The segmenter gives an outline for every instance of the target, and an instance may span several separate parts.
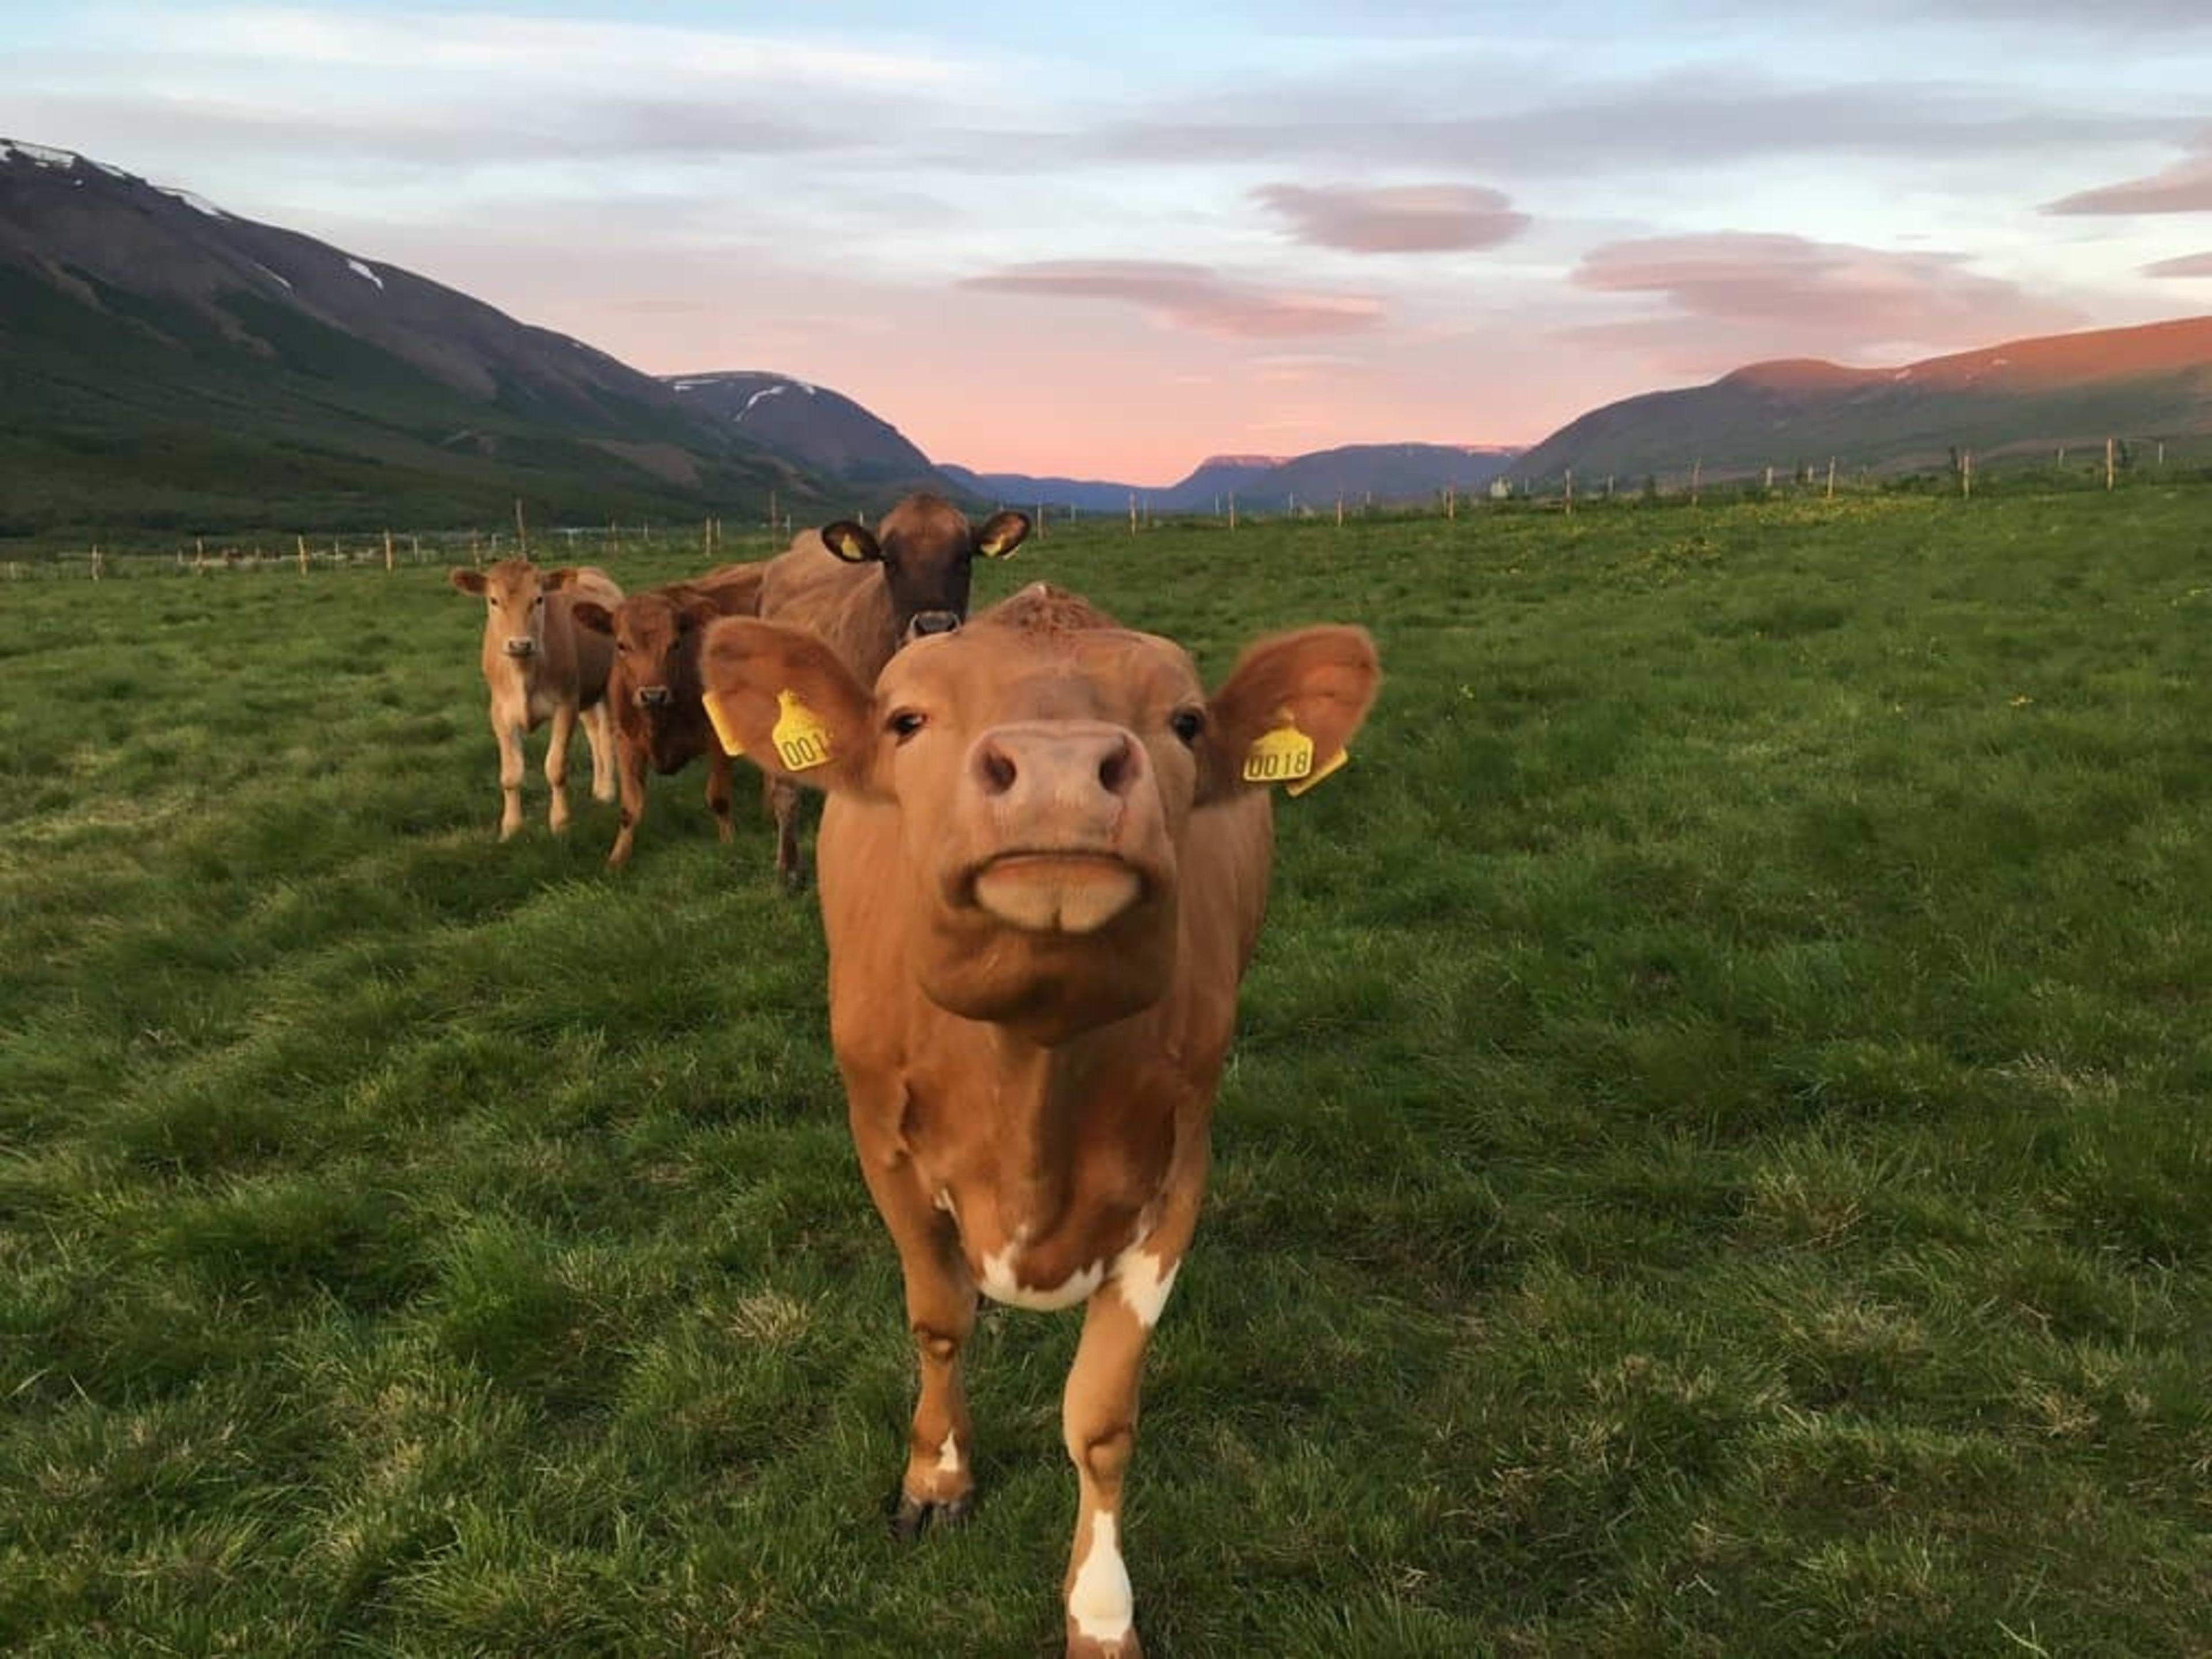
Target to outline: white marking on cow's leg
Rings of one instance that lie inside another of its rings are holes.
[[[957,1477],[963,1471],[957,1432],[948,1432],[940,1449],[935,1466],[938,1472],[949,1477]]]
[[[1164,1262],[1160,1255],[1132,1245],[1115,1260],[1112,1278],[1119,1292],[1146,1331],[1156,1324],[1170,1294],[1180,1267],[1180,1261]]]
[[[1116,1519],[1114,1515],[1098,1511],[1091,1518],[1088,1548],[1074,1573],[1066,1595],[1066,1614],[1078,1632],[1091,1640],[1103,1643],[1118,1642],[1128,1637],[1133,1620],[1133,1590],[1118,1547]]]

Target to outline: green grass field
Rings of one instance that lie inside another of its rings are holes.
[[[1154,1344],[1126,1529],[1139,1624],[1155,1655],[2166,1655],[2212,1650],[2212,490],[2142,488],[2113,495],[1844,501],[1225,528],[1058,528],[986,577],[987,596],[1047,576],[1190,645],[1212,675],[1255,633],[1313,619],[1372,628],[1388,679],[1349,770],[1280,811],[1276,898],[1218,1115],[1216,1175],[1198,1243]],[[657,782],[629,871],[603,872],[614,814],[579,787],[575,831],[493,843],[498,799],[475,660],[479,612],[428,566],[0,585],[0,1649],[35,1653],[1039,1654],[1056,1650],[1072,1484],[1057,1427],[1074,1316],[990,1315],[972,1353],[982,1504],[969,1526],[902,1551],[884,1534],[912,1385],[895,1257],[853,1169],[826,1034],[817,917],[775,892],[765,821],[717,846],[693,775]],[[617,565],[635,586],[696,562],[671,546]]]

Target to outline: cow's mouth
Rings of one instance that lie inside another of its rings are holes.
[[[1024,851],[1001,854],[983,866],[973,877],[972,890],[977,907],[1012,926],[1030,932],[1087,934],[1103,928],[1135,905],[1143,895],[1146,882],[1139,871],[1118,857],[1093,852]]]

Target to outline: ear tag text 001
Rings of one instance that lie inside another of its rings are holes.
[[[771,734],[777,754],[787,769],[799,772],[827,763],[830,757],[830,733],[821,717],[801,701],[795,692],[787,689],[778,693],[780,713]]]

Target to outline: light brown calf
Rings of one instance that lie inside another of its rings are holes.
[[[1063,1402],[1064,1444],[1079,1475],[1079,1504],[1064,1591],[1066,1652],[1091,1658],[1139,1653],[1119,1531],[1123,1477],[1133,1445],[1140,1359],[1194,1231],[1205,1181],[1212,1099],[1231,1034],[1239,982],[1261,928],[1273,850],[1271,803],[1259,776],[1310,776],[1334,763],[1370,706],[1379,677],[1372,644],[1357,628],[1316,627],[1261,641],[1208,699],[1187,655],[1169,641],[1123,629],[1078,599],[1037,586],[956,630],[915,641],[892,658],[871,688],[819,638],[752,618],[711,624],[702,659],[706,696],[719,722],[768,769],[828,792],[816,855],[829,952],[830,1024],[862,1174],[899,1251],[921,1381],[897,1512],[902,1533],[963,1514],[972,1501],[975,1443],[960,1370],[978,1293],[1027,1308],[1087,1307]]]
[[[913,494],[882,518],[877,533],[848,520],[799,533],[787,551],[769,562],[762,581],[758,615],[821,635],[858,683],[867,686],[907,638],[954,628],[967,614],[974,556],[1009,557],[1030,532],[1030,520],[1019,512],[1000,511],[976,531],[960,511],[933,494]],[[777,825],[777,870],[787,890],[803,886],[797,839],[798,791],[771,777],[769,793]]]
[[[489,693],[489,721],[501,753],[500,781],[503,799],[499,837],[504,842],[520,830],[525,734],[551,721],[544,768],[550,792],[549,825],[556,833],[565,830],[569,817],[565,786],[569,741],[580,715],[592,761],[592,796],[604,801],[615,796],[612,732],[605,696],[613,653],[611,641],[577,628],[571,614],[575,599],[585,596],[609,605],[620,602],[621,590],[604,572],[590,567],[543,572],[525,559],[507,559],[481,571],[455,567],[448,574],[453,586],[486,601],[480,663]]]

